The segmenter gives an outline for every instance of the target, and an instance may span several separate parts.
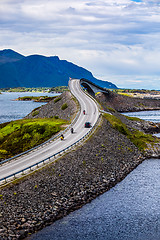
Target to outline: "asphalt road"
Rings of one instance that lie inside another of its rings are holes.
[[[96,123],[97,120],[99,115],[99,111],[97,106],[95,102],[89,97],[83,91],[80,86],[80,81],[77,79],[73,79],[69,81],[69,86],[72,93],[78,100],[80,104],[81,108],[81,111],[79,116],[77,120],[74,124],[73,126],[74,132],[75,133],[71,134],[70,129],[64,134],[64,140],[62,141],[58,139],[46,145],[41,148],[37,148],[37,150],[33,152],[28,153],[27,155],[23,155],[16,160],[17,159],[15,159],[0,166],[0,179],[1,179],[30,166],[44,159],[45,159],[62,150],[74,143],[85,135],[90,129],[84,127],[85,122],[90,121],[92,126]],[[84,115],[82,110],[86,110],[86,114]]]

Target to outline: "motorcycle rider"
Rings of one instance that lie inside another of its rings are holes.
[[[62,141],[64,139],[64,135],[62,133],[60,138],[61,138]]]

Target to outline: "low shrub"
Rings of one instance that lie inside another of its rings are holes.
[[[64,110],[68,107],[67,103],[64,103],[61,108],[63,110]]]
[[[110,107],[106,107],[109,111],[114,112],[116,112],[116,110]]]
[[[132,121],[143,121],[143,120],[137,117],[124,116],[126,117],[126,118]]]
[[[37,110],[33,111],[32,115],[33,117],[38,115],[40,113],[38,112],[40,111]]]
[[[61,97],[57,97],[54,101],[54,103],[56,103],[62,99]]]

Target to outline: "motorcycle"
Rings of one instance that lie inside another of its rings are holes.
[[[60,138],[62,141],[64,138],[63,133]]]

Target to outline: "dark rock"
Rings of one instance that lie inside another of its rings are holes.
[[[97,100],[101,103],[104,109],[104,110],[108,110],[108,108],[112,108],[119,112],[133,112],[137,111],[154,110],[160,110],[160,101],[156,99],[147,99],[135,98],[122,95],[115,93],[114,93],[110,91],[110,94],[105,94],[101,93],[96,96]]]
[[[75,114],[77,107],[73,97],[69,91],[66,91],[56,98],[59,98],[60,100],[56,102],[55,99],[44,105],[39,108],[37,114],[34,116],[33,112],[37,110],[36,109],[31,112],[31,113],[26,116],[26,118],[48,118],[57,116],[62,119],[70,120],[73,115]],[[61,109],[61,108],[64,103],[68,103],[67,104],[68,107],[64,110]]]

